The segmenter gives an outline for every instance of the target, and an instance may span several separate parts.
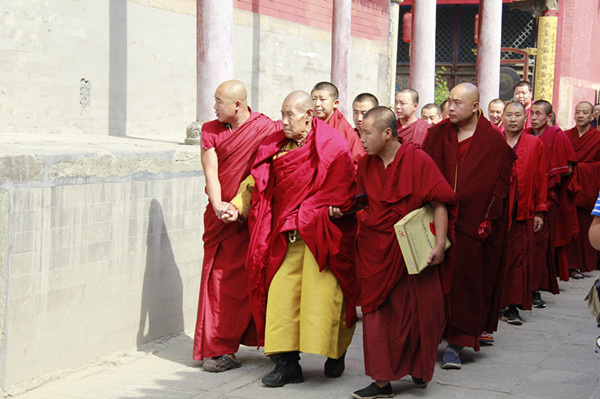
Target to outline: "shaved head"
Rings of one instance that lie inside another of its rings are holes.
[[[590,112],[593,112],[593,106],[590,102],[586,101],[582,101],[577,104],[576,108],[579,107],[581,107],[588,108]]]
[[[393,137],[397,137],[397,122],[393,111],[387,107],[382,106],[378,106],[373,108],[366,113],[364,119],[371,121],[374,127],[380,132],[384,131],[386,128],[390,128]]]
[[[289,104],[295,109],[301,112],[305,112],[309,109],[313,109],[313,104],[311,96],[307,93],[303,91],[299,90],[298,91],[294,91],[288,94],[284,99],[283,104]]]
[[[247,92],[245,87],[243,83],[237,80],[230,80],[222,83],[218,86],[217,91],[221,91],[223,95],[227,97],[233,101],[241,101],[245,103],[247,100]]]
[[[480,102],[480,97],[479,90],[477,86],[471,83],[467,82],[463,82],[455,86],[451,91],[457,94],[460,93],[463,99],[475,102]]]
[[[338,89],[333,83],[325,81],[323,81],[318,83],[312,88],[311,93],[315,92],[316,91],[327,91],[331,97],[335,100],[337,100],[339,96],[339,91]]]
[[[419,95],[417,91],[411,88],[405,88],[401,90],[398,93],[408,94],[412,100],[412,101],[414,104],[418,104],[419,102]]]

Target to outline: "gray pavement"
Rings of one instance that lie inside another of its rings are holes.
[[[444,344],[440,345],[434,379],[424,391],[412,387],[409,376],[392,383],[396,397],[417,398],[429,397],[442,398],[564,398],[600,399],[600,358],[593,352],[593,342],[600,332],[583,299],[587,288],[599,274],[596,270],[589,279],[560,282],[561,295],[541,294],[549,307],[520,313],[526,322],[521,326],[512,326],[500,321],[499,330],[494,334],[496,341],[495,346],[485,347],[477,353],[472,350],[463,351],[463,367],[461,371],[442,370],[439,366]],[[337,379],[326,379],[322,373],[324,357],[304,354],[301,360],[305,381],[301,384],[289,384],[282,388],[266,388],[259,380],[273,368],[273,364],[254,348],[243,348],[238,354],[243,363],[242,368],[219,374],[204,372],[199,363],[191,359],[192,341],[190,334],[177,336],[154,344],[144,352],[118,354],[77,371],[70,372],[55,380],[24,393],[11,396],[20,399],[128,399],[141,398],[145,399],[260,398],[349,398],[351,392],[370,384],[370,379],[364,375],[361,325],[359,325],[352,344],[348,351],[345,374]]]

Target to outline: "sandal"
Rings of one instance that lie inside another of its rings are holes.
[[[221,372],[241,367],[241,362],[235,360],[227,355],[222,355],[220,356],[211,358],[204,361],[202,367],[205,371],[216,372]]]
[[[579,269],[571,269],[570,272],[570,277],[574,279],[583,279],[584,277],[585,276],[581,273]]]

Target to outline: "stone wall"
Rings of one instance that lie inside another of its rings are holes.
[[[88,142],[83,154],[74,143],[55,141],[44,151],[30,148],[30,154],[3,155],[0,160],[0,332],[0,388],[19,390],[51,377],[62,370],[80,367],[114,352],[133,350],[161,337],[194,328],[202,261],[202,216],[206,203],[198,148],[162,143],[159,150],[155,142],[115,138],[108,142]],[[6,153],[11,145],[6,143],[0,151]]]

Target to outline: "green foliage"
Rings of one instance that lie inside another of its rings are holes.
[[[449,97],[449,91],[446,80],[441,76],[448,70],[444,66],[440,66],[437,70],[435,74],[435,97],[434,102],[439,105],[445,100]]]

